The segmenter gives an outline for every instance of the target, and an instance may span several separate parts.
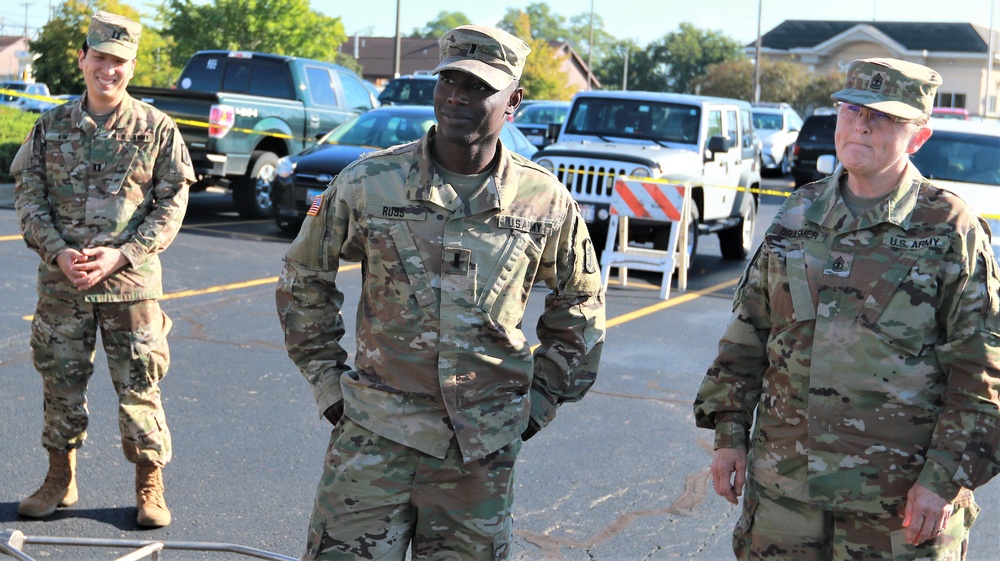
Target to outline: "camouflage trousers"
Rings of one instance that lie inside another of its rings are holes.
[[[344,417],[333,430],[310,524],[305,560],[403,560],[409,547],[414,560],[423,559],[467,561],[509,559],[513,533],[512,525],[513,479],[515,462],[522,443],[518,440],[481,460],[465,464],[454,440],[445,459],[438,459],[379,436]]]
[[[805,503],[784,497],[770,496],[754,485],[748,484],[743,504],[743,513],[734,531],[734,550],[737,559],[744,561],[762,559],[772,560],[817,561],[827,560],[960,561],[966,559],[969,531],[980,509],[973,499],[971,491],[963,491],[946,528],[940,535],[916,546],[907,543],[901,517],[890,513],[878,514],[860,512],[820,510]]]
[[[124,455],[131,463],[152,463],[163,466],[171,460],[171,441],[160,396],[159,383],[169,368],[169,352],[166,337],[172,323],[155,300],[113,303],[90,303],[41,295],[32,324],[31,344],[34,364],[43,379],[44,411],[43,446],[53,450],[67,450],[79,447],[87,439],[88,413],[86,391],[93,373],[98,328],[108,360],[112,382],[119,400],[118,417]]]

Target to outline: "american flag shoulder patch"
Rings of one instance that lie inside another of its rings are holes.
[[[307,212],[307,216],[317,216],[322,206],[324,195],[320,194],[315,197],[313,202]]]

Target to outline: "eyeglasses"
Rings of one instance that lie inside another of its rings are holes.
[[[875,127],[882,127],[887,126],[891,123],[907,124],[917,122],[915,121],[902,118],[869,108],[842,102],[836,104],[838,111],[838,115],[843,118],[852,122],[863,117],[871,123]]]

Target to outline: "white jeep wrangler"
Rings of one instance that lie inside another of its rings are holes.
[[[608,234],[609,209],[615,177],[622,175],[638,178],[656,178],[690,184],[693,188],[691,225],[688,248],[691,255],[696,251],[698,233],[718,233],[722,256],[727,259],[745,259],[752,249],[760,182],[759,145],[751,123],[751,104],[739,100],[675,94],[644,92],[598,92],[578,92],[555,142],[536,153],[532,159],[553,173],[570,191],[580,206],[596,247],[603,250]],[[655,250],[668,248],[670,223],[634,220],[630,221],[630,242],[650,242]]]

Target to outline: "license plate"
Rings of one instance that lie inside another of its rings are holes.
[[[595,206],[591,204],[583,204],[582,202],[579,206],[582,216],[585,222],[590,223],[594,222],[595,218]]]
[[[544,143],[544,137],[540,135],[527,135],[526,137],[529,142],[534,145],[539,145]]]
[[[306,196],[306,202],[311,205],[312,203],[318,195],[322,194],[326,190],[318,189],[307,189]]]

